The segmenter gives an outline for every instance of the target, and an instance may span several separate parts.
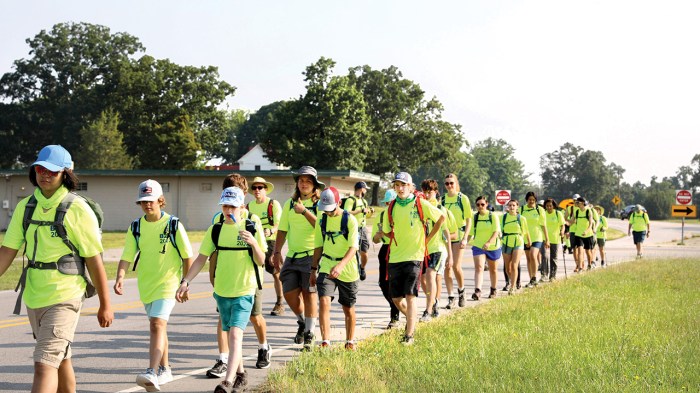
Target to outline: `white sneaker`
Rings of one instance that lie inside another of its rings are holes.
[[[158,371],[157,378],[159,385],[163,385],[173,381],[173,378],[170,367],[164,367],[160,366]]]
[[[160,388],[157,376],[153,369],[150,368],[145,371],[147,372],[137,375],[136,382],[138,386],[145,388],[147,392],[156,392],[160,391]]]

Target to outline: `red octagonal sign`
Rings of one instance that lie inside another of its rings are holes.
[[[497,190],[496,193],[496,197],[495,197],[497,206],[498,205],[506,205],[511,198],[511,195],[510,190]]]
[[[682,205],[690,205],[692,201],[692,195],[690,191],[688,190],[676,190],[676,200],[677,204]]]

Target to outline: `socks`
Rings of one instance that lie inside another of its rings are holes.
[[[223,363],[228,363],[228,353],[220,353],[219,358]]]
[[[259,344],[259,349],[262,349],[269,350],[268,343],[266,342],[262,344]]]
[[[313,332],[315,328],[316,322],[316,318],[310,317],[306,317],[305,320],[305,331],[308,332]]]
[[[298,321],[303,323],[305,322],[303,314],[299,314],[297,315]]]

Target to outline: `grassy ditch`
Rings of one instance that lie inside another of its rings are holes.
[[[355,353],[337,349],[302,354],[280,370],[272,373],[261,390],[279,392],[354,391],[380,392],[457,391],[609,391],[622,392],[655,391],[700,391],[700,312],[700,292],[695,284],[700,278],[699,259],[683,260],[631,262],[538,287],[519,296],[503,297],[479,307],[466,309],[419,326],[413,347],[399,345],[400,330],[363,341]]]

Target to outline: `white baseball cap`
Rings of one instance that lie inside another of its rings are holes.
[[[138,190],[138,198],[136,202],[147,201],[158,201],[159,197],[163,195],[162,187],[157,181],[150,179],[149,179],[139,184]]]

